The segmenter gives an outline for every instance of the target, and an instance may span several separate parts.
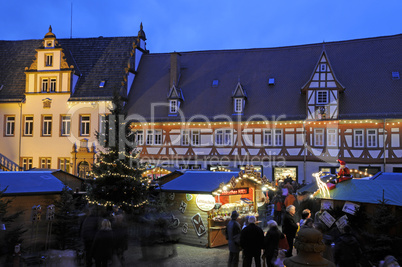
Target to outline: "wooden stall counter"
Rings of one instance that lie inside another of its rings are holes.
[[[228,242],[226,239],[226,226],[213,226],[209,228],[209,247],[215,247],[222,246],[228,244]]]

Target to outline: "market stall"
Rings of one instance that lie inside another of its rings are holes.
[[[265,196],[265,191],[270,185],[266,177],[261,177],[260,173],[253,170],[252,165],[244,170],[235,172],[188,171],[184,174],[169,182],[161,186],[161,191],[165,194],[174,224],[174,230],[179,236],[180,242],[195,245],[214,247],[228,244],[225,235],[227,223],[231,220],[230,215],[233,210],[237,210],[240,215],[238,221],[242,225],[246,217],[250,215],[259,216],[257,207],[264,204]]]

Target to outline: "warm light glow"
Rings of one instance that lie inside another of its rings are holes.
[[[321,171],[317,173],[313,173],[313,175],[316,179],[317,184],[321,193],[324,198],[328,198],[330,196],[328,188],[326,184],[322,182],[320,178],[322,173]]]

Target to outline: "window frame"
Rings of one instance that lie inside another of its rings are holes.
[[[242,100],[244,99],[238,98],[234,98],[234,112],[238,113],[243,112],[243,102]]]
[[[51,115],[42,115],[42,121],[41,136],[44,137],[50,137],[52,136],[53,116]],[[49,117],[50,119],[51,120],[47,120],[44,118]],[[45,130],[47,129],[47,131],[45,134]]]
[[[90,136],[91,128],[91,115],[89,114],[80,114],[79,117],[79,136],[87,137]],[[84,117],[88,117],[90,119],[83,121],[83,120]],[[83,131],[86,130],[85,132]]]
[[[179,113],[178,112],[178,101],[177,99],[173,99],[169,101],[170,103],[169,108],[169,112],[173,114]]]
[[[184,146],[189,146],[191,141],[190,135],[191,131],[188,129],[183,129],[181,132],[181,145]]]
[[[276,129],[275,127],[273,134],[274,132],[273,137],[273,146],[280,147],[278,146],[282,146],[284,145],[283,134],[283,129]]]
[[[378,147],[378,129],[374,129],[372,128],[370,129],[366,129],[367,141],[367,147],[370,148],[374,148]],[[373,131],[376,133],[372,134],[369,134],[369,131]],[[372,143],[372,140],[371,140],[374,136],[374,144],[369,144]]]
[[[66,137],[71,136],[71,120],[72,116],[68,114],[64,114],[66,115],[60,115],[60,136],[62,137]],[[64,133],[64,131],[67,126],[68,131],[66,132],[68,133]],[[64,119],[66,118],[70,118],[68,120]],[[66,124],[68,125],[65,125]]]
[[[191,145],[194,146],[200,146],[201,144],[201,130],[199,129],[195,129],[191,130]],[[195,140],[195,136],[196,138],[198,140]]]
[[[33,136],[34,128],[34,115],[24,115],[23,118],[23,136],[27,137],[31,137]],[[33,119],[29,122],[28,123],[27,118],[31,118]],[[27,129],[29,128],[30,129],[30,133],[27,133]],[[26,126],[31,125],[28,127]]]
[[[360,148],[364,148],[364,129],[354,129],[353,132],[353,147]],[[359,137],[360,137],[361,140],[358,140],[362,143],[359,145],[357,145],[356,138]],[[357,131],[361,131],[361,134],[356,134]]]
[[[154,145],[162,145],[163,143],[163,131],[160,129],[154,129],[153,133],[154,135],[154,142],[153,140]]]
[[[263,129],[263,146],[272,146],[273,144],[273,129]],[[268,141],[267,139],[269,139],[269,143]],[[268,137],[270,138],[267,138]]]
[[[149,128],[146,132],[146,145],[153,145],[154,136],[153,134],[153,130],[149,130]]]
[[[51,157],[39,157],[39,164],[41,169],[51,169]]]
[[[328,90],[317,90],[316,93],[316,101],[317,105],[324,105],[329,103],[329,94]],[[323,98],[321,97],[320,99],[319,95],[323,93],[325,93],[325,102],[319,100]]]
[[[336,128],[327,128],[327,142],[326,142],[328,147],[337,147],[338,145],[338,129]],[[331,139],[333,139],[335,140],[335,144],[330,143]],[[333,129],[334,133],[330,133],[330,131],[332,131]]]
[[[325,134],[324,128],[315,128],[314,131],[314,146],[319,147],[324,147],[325,143],[325,139],[324,132]],[[321,133],[318,132],[321,131]],[[322,142],[319,142],[320,141]]]
[[[135,135],[135,141],[137,146],[139,145],[143,146],[141,145],[144,145],[144,130],[140,129],[141,130],[137,130],[135,133],[136,137]]]
[[[20,165],[22,166],[24,171],[28,170],[33,168],[33,157],[21,157],[20,161],[21,163]]]
[[[233,130],[229,128],[222,128],[220,129],[216,129],[214,133],[215,133],[215,146],[232,146],[233,144]],[[230,142],[227,142],[228,141]]]
[[[58,169],[59,169],[68,173],[70,173],[70,158],[66,157],[59,157],[58,160]]]
[[[5,115],[4,118],[4,136],[7,137],[11,137],[15,136],[16,117],[15,115]],[[14,118],[13,119],[12,121],[7,120],[10,118]]]
[[[46,53],[45,56],[45,67],[52,67],[53,65],[53,53]]]

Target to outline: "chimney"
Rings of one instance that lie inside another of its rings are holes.
[[[170,62],[170,85],[169,89],[172,88],[173,85],[177,86],[180,78],[180,67],[181,69],[180,62],[180,56],[182,55],[176,52],[172,52],[174,53],[171,53]]]

